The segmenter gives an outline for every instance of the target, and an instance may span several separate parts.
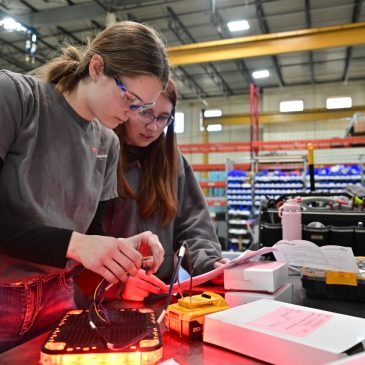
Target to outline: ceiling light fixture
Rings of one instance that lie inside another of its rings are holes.
[[[25,42],[25,58],[26,62],[30,62],[34,64],[35,62],[35,57],[37,50],[37,36],[35,31],[31,28],[25,26],[18,22],[14,19],[10,17],[7,17],[0,20],[0,27],[5,28],[3,29],[10,32],[15,31],[22,32],[26,33],[27,38]]]
[[[265,69],[263,70],[259,70],[252,72],[252,77],[255,79],[259,79],[268,78],[270,75],[269,71]]]
[[[207,131],[210,132],[217,132],[222,130],[222,125],[220,124],[209,124],[207,127]]]
[[[206,109],[208,110],[204,110],[204,117],[208,118],[211,117],[221,117],[222,115],[223,114],[221,109]]]
[[[0,26],[2,26],[5,30],[10,31],[20,31],[27,32],[28,30],[26,27],[21,24],[10,17],[7,17],[0,20]]]
[[[289,101],[284,101],[280,102],[280,112],[294,112],[303,111],[304,109],[304,104],[303,100],[291,100]]]
[[[329,109],[334,109],[351,108],[352,106],[352,98],[350,97],[328,97],[326,100],[326,108]]]
[[[237,21],[232,21],[227,23],[227,26],[231,32],[242,31],[242,30],[246,30],[250,28],[249,24],[247,20],[239,20]]]

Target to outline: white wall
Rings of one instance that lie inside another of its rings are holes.
[[[265,89],[261,97],[261,112],[279,112],[279,103],[284,100],[303,99],[305,109],[312,109],[325,108],[326,98],[332,96],[352,96],[353,106],[365,106],[365,81],[346,83],[335,83],[311,86],[291,87],[272,89]],[[188,144],[203,143],[203,134],[200,130],[200,114],[202,109],[215,108],[221,108],[224,114],[249,113],[249,94],[239,96],[207,99],[208,105],[204,105],[201,101],[193,102],[179,102],[177,110],[185,113],[185,132],[178,135],[178,144]],[[325,139],[335,137],[344,137],[350,120],[344,119],[342,120],[280,123],[263,125],[263,141],[276,140]],[[315,155],[316,163],[356,163],[365,161],[365,148],[349,148],[342,149],[316,150]],[[247,125],[242,127],[236,126],[223,126],[223,131],[209,133],[209,143],[240,142],[247,142],[249,138],[249,130]],[[234,160],[249,159],[249,153],[239,152],[232,152],[228,153],[209,153],[209,163],[225,163],[227,157]],[[192,163],[203,163],[203,154],[186,154],[187,159]],[[295,151],[289,153],[304,154],[307,151]]]

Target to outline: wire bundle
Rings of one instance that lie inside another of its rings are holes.
[[[150,334],[153,330],[153,328],[148,328],[148,329],[126,343],[120,346],[110,343],[105,337],[92,319],[92,313],[95,313],[99,319],[106,323],[110,324],[106,308],[102,304],[107,291],[114,285],[108,282],[104,279],[102,279],[96,288],[94,292],[93,298],[90,304],[88,316],[89,318],[89,325],[98,335],[103,341],[108,349],[115,351],[119,351],[135,344]],[[186,241],[184,241],[179,250],[177,261],[171,279],[170,278],[169,290],[165,305],[157,321],[160,325],[163,320],[172,296],[174,284],[178,279],[178,274],[185,252],[185,248],[188,248]]]

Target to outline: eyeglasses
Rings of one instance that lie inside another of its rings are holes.
[[[153,123],[155,119],[159,128],[164,128],[171,124],[173,122],[174,118],[171,114],[167,115],[168,114],[161,114],[157,116],[156,116],[151,112],[153,111],[143,109],[138,111],[137,118],[138,120],[147,125]]]
[[[130,105],[129,104],[129,109],[132,111],[138,111],[138,112],[152,108],[155,104],[154,102],[150,103],[140,104],[142,105],[138,104],[143,102],[135,95],[132,92],[128,91],[126,87],[121,81],[114,77],[113,79],[120,90],[123,91],[124,95],[125,95],[127,100]]]

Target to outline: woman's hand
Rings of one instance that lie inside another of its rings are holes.
[[[221,274],[215,278],[210,281],[216,285],[223,286],[224,284],[224,273]],[[222,258],[214,263],[214,267],[215,269],[218,268],[223,265],[229,262],[230,260],[226,258]]]
[[[163,260],[164,250],[156,235],[151,232],[144,232],[126,239],[118,239],[111,237],[92,235],[84,235],[73,231],[67,252],[65,257],[73,259],[81,263],[84,267],[97,273],[111,283],[115,284],[119,281],[126,282],[129,276],[135,276],[141,267],[142,255],[138,250],[143,244],[149,247],[154,258],[154,263],[151,272],[156,272]]]
[[[123,242],[137,250],[144,256],[148,256],[152,255],[153,259],[152,266],[147,271],[148,274],[156,273],[163,261],[165,252],[158,238],[158,236],[149,231],[147,231],[128,238],[121,239]]]
[[[126,300],[137,301],[143,301],[150,293],[158,294],[164,289],[165,285],[160,279],[153,275],[147,275],[144,270],[140,269],[135,276],[129,277],[123,289],[122,298]]]
[[[230,260],[227,258],[221,258],[221,259],[215,262],[214,263],[214,267],[215,269],[218,268],[223,265],[229,262]]]

